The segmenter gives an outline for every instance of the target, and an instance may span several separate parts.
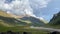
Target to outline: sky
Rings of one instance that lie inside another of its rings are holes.
[[[53,16],[54,14],[59,12],[60,10],[60,0],[0,0],[0,10],[4,10],[5,11],[13,14],[18,15],[18,16],[27,14],[35,17],[42,18],[48,21],[50,21],[50,20]]]

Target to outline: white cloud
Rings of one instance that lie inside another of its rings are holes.
[[[9,4],[5,4],[2,6],[6,9],[12,9],[12,8]]]
[[[32,8],[30,7],[29,2],[28,0],[20,0],[22,1],[18,0],[12,1],[9,5],[8,3],[4,3],[5,1],[6,0],[1,1],[3,0],[0,0],[0,9],[4,10],[8,10],[9,11],[14,14],[18,15],[22,14],[21,15],[23,14],[34,15],[33,12]],[[10,11],[10,10],[11,10],[12,11]]]
[[[37,7],[42,8],[47,7],[47,5],[49,1],[50,0],[30,0],[32,1],[28,0],[20,0],[22,1],[18,0],[12,1],[12,2],[8,4],[9,3],[5,3],[4,4],[5,0],[0,0],[0,8],[1,10],[5,10],[10,11],[11,14],[12,13],[16,15],[21,15],[26,14],[36,17],[33,12],[34,12],[33,9],[34,8],[31,8],[30,4],[36,8],[39,8]],[[8,12],[8,13],[9,13],[9,12]]]
[[[10,12],[11,11],[7,11],[8,15]]]

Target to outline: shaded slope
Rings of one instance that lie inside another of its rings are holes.
[[[26,21],[30,21],[31,22],[30,25],[33,26],[41,26],[45,25],[45,23],[39,19],[31,16],[27,17],[24,17],[19,19]]]
[[[6,23],[12,25],[16,25],[20,24],[21,25],[26,25],[26,23],[21,21],[19,21],[14,18],[12,18],[0,16],[0,22],[4,22],[6,25]]]
[[[60,11],[59,13],[55,14],[54,15],[52,19],[51,19],[49,24],[54,25],[60,25]]]

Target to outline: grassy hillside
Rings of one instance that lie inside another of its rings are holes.
[[[9,17],[11,17],[11,14],[7,14],[6,12],[0,10],[0,16]]]
[[[44,20],[41,20],[35,17],[31,16],[28,17],[26,16],[22,18],[19,18],[24,21],[25,21],[32,26],[44,26],[46,24],[42,21]]]
[[[26,23],[20,20],[17,20],[17,18],[11,17],[14,15],[10,14],[5,13],[7,12],[1,11],[0,12],[0,24],[1,24],[5,26],[9,26],[14,25],[14,26],[19,24],[24,25],[26,25]]]
[[[53,17],[47,25],[46,27],[56,28],[60,29],[60,13],[59,11],[56,15],[55,13]]]
[[[52,19],[50,20],[49,24],[54,25],[60,25],[60,12],[56,14],[55,13]]]
[[[9,26],[10,26],[10,25],[6,23],[5,24],[3,20],[5,19],[2,17],[11,17],[9,13],[8,15],[6,12],[0,10],[0,25]]]
[[[12,15],[14,14],[9,13],[9,14],[5,12],[0,10],[0,21],[3,22],[4,26],[6,24],[7,25],[9,24],[16,25],[18,24],[21,25],[34,26],[44,26],[46,24],[44,22],[46,21],[42,20],[41,20],[32,16],[27,17],[29,16],[25,16],[21,18],[19,18],[17,16]],[[18,18],[16,18],[14,17],[17,17]],[[13,17],[12,18],[12,16],[13,16]],[[21,17],[21,16],[20,15],[20,17]]]

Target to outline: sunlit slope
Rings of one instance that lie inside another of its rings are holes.
[[[26,22],[22,20],[18,20],[17,18],[19,18],[19,17],[12,14],[9,14],[5,12],[0,10],[0,24],[4,26],[13,26],[11,25],[15,26],[19,25],[19,26],[23,25],[21,26],[25,25],[24,26],[28,24]],[[13,16],[13,17],[12,18],[12,16]],[[16,17],[16,18],[15,19],[15,17]],[[28,22],[28,21],[27,20],[27,22]]]
[[[15,26],[19,24],[19,25],[22,24],[20,25],[25,25],[26,23],[22,21],[18,20],[16,19],[18,18],[11,17],[14,15],[10,14],[5,13],[7,12],[1,11],[0,12],[0,24],[1,24],[5,26],[13,26],[11,25]]]
[[[6,12],[0,10],[0,25],[6,26],[10,26],[8,27],[12,26],[8,24],[1,19],[5,19],[2,17],[11,17],[9,13],[8,15]]]
[[[0,16],[9,17],[11,17],[11,14],[7,14],[6,12],[0,10]]]

